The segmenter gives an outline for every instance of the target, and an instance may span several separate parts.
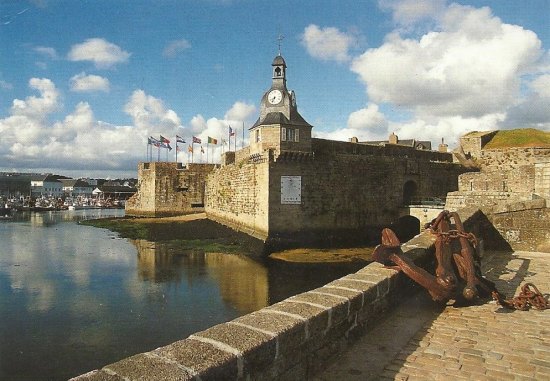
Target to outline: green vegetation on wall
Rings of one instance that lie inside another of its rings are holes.
[[[514,130],[502,130],[497,132],[490,142],[485,145],[484,149],[497,149],[517,147],[527,147],[550,148],[550,132],[547,132],[535,129],[516,129]]]

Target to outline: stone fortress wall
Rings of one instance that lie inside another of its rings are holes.
[[[312,154],[286,153],[276,156],[269,152],[233,162],[228,161],[211,172],[206,183],[206,195],[205,208],[208,218],[253,235],[263,240],[273,240],[284,246],[284,242],[297,241],[335,240],[368,239],[369,229],[390,224],[399,218],[399,209],[407,197],[423,197],[444,196],[448,191],[457,189],[457,178],[464,170],[463,166],[452,163],[452,154],[432,151],[415,150],[414,148],[394,145],[379,146],[317,139],[312,139]],[[300,181],[299,201],[286,203],[282,201],[282,178],[289,176]],[[408,182],[410,188],[408,196],[404,187]],[[377,236],[378,230],[374,229],[370,233]]]
[[[550,148],[526,147],[519,147],[503,149],[486,149],[485,145],[491,140],[498,131],[471,133],[461,138],[462,153],[478,167],[478,171],[461,174],[458,181],[458,191],[448,193],[446,201],[446,210],[459,210],[466,207],[479,207],[487,213],[493,225],[510,243],[513,249],[550,252],[550,224],[548,220],[550,213],[548,205],[550,201]]]
[[[128,200],[125,207],[127,215],[140,216],[169,216],[204,212],[204,185],[207,176],[214,168],[215,164],[189,164],[184,167],[181,163],[169,162],[143,162],[138,164],[138,192]]]

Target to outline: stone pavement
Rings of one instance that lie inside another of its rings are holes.
[[[502,308],[493,301],[467,307],[437,306],[422,289],[418,294],[401,303],[367,334],[340,356],[326,369],[315,377],[315,381],[342,380],[550,380],[550,310],[511,311]],[[516,252],[512,253],[487,253],[483,260],[483,275],[496,283],[497,289],[507,297],[518,296],[520,286],[527,282],[533,282],[547,298],[550,291],[550,253]]]

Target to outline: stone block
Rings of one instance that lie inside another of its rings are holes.
[[[276,335],[277,347],[276,358],[281,353],[286,353],[297,348],[306,340],[305,321],[280,314],[263,313],[263,309],[256,312],[237,318],[233,322],[246,325]]]
[[[68,381],[122,381],[125,379],[115,374],[110,374],[102,370],[94,370],[84,374],[77,377],[72,378]]]
[[[349,300],[345,298],[310,292],[306,292],[287,299],[290,302],[297,302],[311,304],[324,307],[329,310],[329,317],[328,328],[335,324],[339,324],[343,320],[347,319],[349,311]]]
[[[363,301],[363,293],[357,290],[344,288],[345,287],[331,286],[324,286],[311,291],[318,292],[324,294],[332,294],[347,298],[349,303],[349,310],[348,315],[354,314],[356,312],[362,307]]]
[[[231,324],[220,324],[189,337],[196,340],[206,339],[209,341],[214,341],[221,344],[213,344],[219,348],[234,354],[240,353],[242,355],[244,372],[247,373],[255,369],[267,366],[272,363],[275,358],[276,350],[276,341],[274,337],[265,333],[259,332],[243,326]]]
[[[238,370],[237,363],[237,356],[217,348],[209,344],[194,340],[185,339],[157,349],[151,353],[164,357],[192,370],[203,379],[217,379],[225,377],[231,377],[236,378]]]
[[[309,340],[313,337],[322,336],[328,327],[329,318],[328,309],[325,309],[301,303],[293,303],[284,301],[262,309],[263,312],[271,312],[276,311],[281,312],[284,314],[289,314],[302,317],[306,325],[306,340]]]
[[[120,376],[124,379],[137,379],[145,381],[155,381],[161,379],[168,381],[179,381],[192,380],[193,376],[181,367],[174,363],[166,361],[156,356],[148,356],[147,353],[141,353],[104,367],[103,370],[108,373],[113,373]]]

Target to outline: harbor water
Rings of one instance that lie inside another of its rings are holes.
[[[299,265],[264,259],[253,259],[244,255],[198,251],[177,251],[170,243],[125,239],[108,230],[78,224],[78,220],[123,215],[124,209],[92,209],[88,210],[17,213],[10,220],[0,220],[0,380],[64,380],[140,352],[148,351],[184,338],[193,333],[261,308],[300,292],[317,287],[357,269],[357,265]]]

